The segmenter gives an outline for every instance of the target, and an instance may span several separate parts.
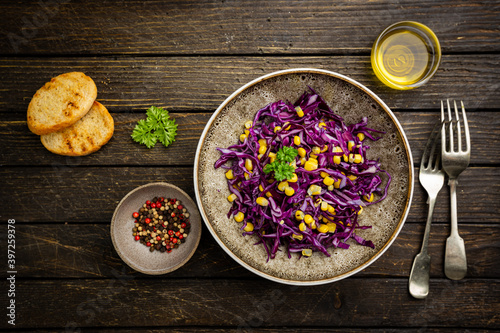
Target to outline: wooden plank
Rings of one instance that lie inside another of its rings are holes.
[[[161,166],[155,167],[80,167],[69,164],[55,164],[50,167],[8,167],[0,168],[0,177],[3,181],[3,188],[0,194],[0,201],[9,213],[7,218],[15,218],[19,223],[44,222],[95,222],[110,221],[114,210],[119,201],[130,191],[138,186],[151,182],[164,181],[169,182],[182,188],[194,199],[193,169],[189,167],[170,168]],[[462,173],[458,187],[458,215],[461,222],[484,223],[498,223],[499,210],[498,201],[500,182],[500,175],[498,168],[484,167],[471,167]],[[412,204],[408,220],[412,222],[420,222],[427,213],[426,195],[420,185],[416,183]],[[446,185],[440,194],[434,216],[436,222],[449,222],[449,191]]]
[[[444,1],[436,2],[407,0],[399,1],[348,1],[332,3],[328,1],[309,1],[305,3],[298,1],[260,1],[256,2],[236,1],[222,2],[214,0],[198,1],[129,1],[123,6],[97,0],[80,2],[58,0],[38,2],[10,2],[2,4],[1,11],[6,14],[0,23],[2,34],[0,45],[3,54],[262,54],[295,54],[368,53],[378,34],[391,23],[406,20],[416,20],[430,26],[439,38],[444,52],[486,52],[499,51],[498,23],[500,10],[497,1]]]
[[[268,327],[290,326],[329,327],[355,327],[359,328],[386,327],[451,327],[500,329],[499,280],[465,280],[458,282],[445,279],[430,280],[431,295],[424,300],[413,299],[408,292],[407,279],[350,278],[328,285],[312,287],[297,287],[278,284],[258,278],[246,280],[164,279],[138,279],[116,272],[116,277],[106,280],[16,280],[16,307],[19,313],[16,329],[32,327],[43,328],[65,328],[72,331],[79,327],[116,327],[147,326],[151,328],[163,326],[212,326],[235,327],[242,329],[256,329]],[[0,328],[6,328],[7,322],[2,320]],[[39,309],[50,309],[50,315]]]
[[[134,271],[123,262],[114,250],[110,237],[109,224],[40,224],[36,225],[18,224],[16,230],[16,266],[19,278],[112,278],[115,270],[132,277],[143,278],[147,276]],[[181,268],[163,277],[171,279],[176,278],[255,278],[255,275],[238,264],[223,251],[204,227],[199,247],[190,261]],[[500,274],[500,268],[497,264],[500,260],[500,225],[482,225],[460,224],[460,233],[465,242],[468,261],[468,271],[467,278],[497,278]],[[414,256],[419,252],[423,235],[423,221],[419,223],[407,223],[389,250],[368,268],[356,275],[356,277],[408,277],[410,272]],[[431,278],[444,278],[443,266],[445,242],[449,234],[449,224],[433,224],[430,238],[429,252],[432,258],[431,271]],[[7,252],[0,253],[0,260],[7,262]],[[6,272],[0,272],[3,278],[7,277]],[[6,232],[0,238],[6,238]]]
[[[0,112],[14,112],[25,113],[33,94],[51,78],[65,72],[82,71],[93,78],[98,88],[98,100],[113,112],[145,111],[150,105],[165,106],[170,110],[187,112],[198,111],[213,112],[228,96],[243,85],[265,74],[280,70],[294,68],[316,68],[334,71],[352,78],[365,85],[385,101],[388,106],[395,111],[411,109],[421,110],[426,109],[439,110],[439,100],[446,98],[464,100],[469,111],[480,109],[497,109],[500,104],[500,58],[494,54],[460,55],[445,55],[436,74],[425,86],[408,91],[397,91],[384,86],[374,75],[368,55],[360,56],[312,56],[308,57],[286,56],[268,57],[258,56],[162,57],[76,57],[50,58],[0,58],[0,92]]]
[[[211,115],[210,113],[170,113],[178,125],[178,135],[175,142],[167,148],[159,144],[153,149],[149,149],[134,142],[130,136],[137,121],[145,117],[143,113],[112,113],[115,123],[115,131],[112,140],[98,152],[84,157],[66,157],[53,154],[44,148],[40,141],[39,137],[30,132],[26,123],[25,115],[15,114],[5,114],[0,124],[0,165],[6,166],[21,165],[133,165],[139,166],[158,165],[166,166],[187,165],[193,165],[197,146],[202,132]],[[468,116],[471,135],[471,143],[474,148],[471,158],[471,163],[483,165],[490,164],[500,164],[500,118],[495,112],[470,112]],[[440,118],[436,112],[424,111],[401,111],[395,113],[407,135],[414,159],[414,164],[419,165],[423,149],[435,123]]]

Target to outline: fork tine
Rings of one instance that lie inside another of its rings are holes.
[[[466,146],[465,151],[470,151],[470,136],[467,118],[463,101],[461,101],[462,114],[463,118],[464,127]]]
[[[442,100],[441,101],[441,155],[442,155],[446,153],[446,125],[444,108],[444,104]]]
[[[454,102],[454,107],[456,119],[457,135],[458,152],[462,151],[462,141],[461,132],[461,128],[458,110],[457,105],[455,99]]]
[[[454,150],[454,143],[453,128],[451,110],[449,99],[447,99],[447,105],[448,117],[449,125],[448,123],[449,131],[449,150],[452,151]]]
[[[435,154],[437,145],[439,140],[438,139],[439,130],[438,129],[439,121],[434,127],[424,149],[424,152],[422,156],[420,168],[423,169],[429,168],[433,168],[435,160],[434,159],[436,155],[438,155],[437,158],[439,158],[439,154]]]

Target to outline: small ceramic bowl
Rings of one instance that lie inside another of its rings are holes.
[[[113,244],[118,254],[125,263],[135,270],[145,274],[156,275],[168,273],[174,271],[182,266],[192,257],[199,243],[201,236],[201,219],[197,206],[189,196],[181,189],[171,184],[158,182],[160,183],[152,183],[141,186],[128,193],[120,202],[115,210],[112,219],[110,232]],[[157,251],[150,252],[149,248],[134,239],[132,232],[134,225],[134,220],[132,214],[140,209],[146,200],[150,200],[155,197],[174,198],[180,201],[187,210],[190,215],[189,220],[191,224],[191,229],[185,242],[169,253]]]

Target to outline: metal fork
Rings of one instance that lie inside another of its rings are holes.
[[[441,101],[441,119],[444,124],[441,131],[442,145],[441,153],[443,168],[449,177],[451,216],[451,233],[446,242],[445,261],[445,275],[450,279],[455,280],[459,280],[465,277],[467,270],[467,263],[464,242],[458,233],[457,208],[456,192],[457,178],[469,165],[470,157],[470,137],[467,119],[463,102],[461,102],[463,124],[465,135],[465,149],[462,149],[462,139],[460,119],[456,101],[454,101],[454,108],[456,120],[452,120],[452,114],[449,100],[447,100],[447,107],[448,119],[446,122],[443,101]],[[449,139],[446,142],[447,130]],[[455,145],[454,139],[457,139],[457,144]]]
[[[425,226],[424,236],[420,253],[415,256],[409,280],[409,291],[412,296],[419,299],[424,298],[428,295],[429,287],[430,257],[427,250],[430,230],[433,212],[437,196],[444,183],[445,174],[441,167],[440,158],[440,148],[439,135],[442,123],[440,122],[435,125],[427,142],[421,161],[419,176],[420,183],[428,193],[428,201],[429,207],[426,225]]]

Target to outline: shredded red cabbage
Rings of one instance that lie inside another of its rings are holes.
[[[213,167],[225,169],[232,206],[228,213],[228,218],[233,216],[243,222],[241,228],[243,235],[257,235],[260,240],[256,243],[264,246],[269,258],[274,259],[281,245],[286,246],[288,258],[294,251],[306,256],[319,251],[330,257],[327,249],[331,247],[348,249],[347,239],[354,239],[358,244],[375,248],[373,243],[356,235],[355,230],[372,228],[358,225],[358,216],[364,207],[381,201],[386,197],[391,178],[388,172],[381,170],[379,160],[368,160],[365,153],[369,147],[366,143],[366,138],[375,141],[381,138],[372,133],[385,133],[367,127],[367,117],[357,124],[346,125],[341,117],[333,112],[324,100],[309,86],[310,92],[306,92],[293,104],[281,100],[270,104],[259,110],[251,123],[247,121],[245,134],[240,137],[240,142],[227,148],[217,148],[222,154]],[[295,169],[293,179],[279,181],[277,172],[264,173],[264,167],[276,160],[276,155],[284,146],[297,149],[298,154],[290,164]],[[387,175],[387,184],[382,188],[381,172]]]

